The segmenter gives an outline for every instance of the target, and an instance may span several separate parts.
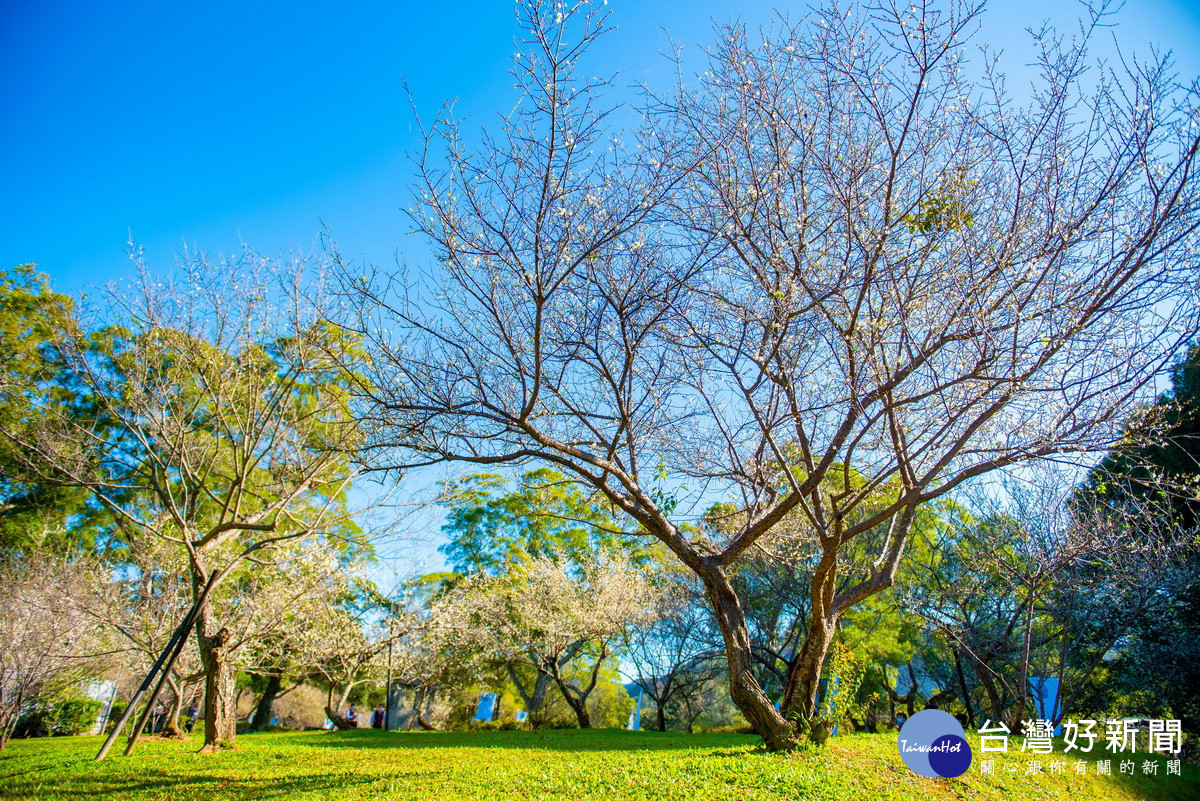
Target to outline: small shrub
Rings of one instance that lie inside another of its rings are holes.
[[[71,736],[89,732],[96,722],[102,703],[86,697],[69,697],[65,698],[39,701],[36,705],[24,714],[18,722],[14,732],[16,737]]]

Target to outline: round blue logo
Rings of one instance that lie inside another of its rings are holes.
[[[950,714],[942,710],[928,709],[915,714],[907,720],[900,729],[898,747],[900,755],[907,767],[919,775],[931,778],[941,777],[950,778],[962,775],[970,766],[972,753],[961,724]]]

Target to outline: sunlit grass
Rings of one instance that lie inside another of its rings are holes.
[[[1085,776],[1049,773],[1055,755],[1042,755],[1043,773],[1028,774],[1027,757],[1018,752],[996,758],[996,776],[980,776],[977,763],[960,779],[929,780],[910,773],[898,758],[895,733],[831,738],[827,747],[787,755],[762,752],[755,736],[571,730],[542,732],[396,733],[363,730],[343,733],[311,732],[240,736],[237,749],[214,755],[197,755],[198,741],[146,740],[129,759],[116,754],[101,764],[91,761],[101,741],[96,736],[15,741],[0,755],[0,797],[7,799],[181,799],[206,798],[373,800],[394,798],[731,799],[1008,799],[1191,799],[1200,797],[1200,779],[1195,768],[1184,766],[1183,776],[1166,776],[1161,758],[1157,776],[1096,776],[1092,761]],[[1139,771],[1147,756],[1136,759]]]

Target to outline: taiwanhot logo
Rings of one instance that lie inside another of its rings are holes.
[[[950,778],[957,777],[968,771],[972,758],[972,753],[961,724],[950,714],[942,710],[926,709],[913,715],[905,721],[900,730],[898,747],[901,758],[909,769],[922,776],[933,778],[941,777]]]

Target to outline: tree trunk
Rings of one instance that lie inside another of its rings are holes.
[[[546,698],[552,684],[552,678],[542,673],[538,673],[531,699],[532,704],[527,711],[531,717],[536,715],[539,722],[543,722]]]
[[[586,691],[582,692],[572,686],[565,680],[555,659],[549,659],[548,663],[554,679],[564,699],[575,714],[579,728],[584,729],[591,729],[590,718],[586,705],[587,695],[591,688]]]
[[[834,610],[834,602],[836,586],[837,551],[826,548],[813,574],[810,597],[811,619],[807,634],[799,651],[789,665],[788,680],[781,706],[786,717],[812,720],[818,713],[820,686],[824,662],[837,631],[838,616]]]
[[[731,698],[754,730],[762,737],[768,750],[788,750],[797,746],[798,738],[794,725],[784,718],[771,702],[754,676],[754,661],[744,612],[739,599],[722,568],[705,564],[700,575],[705,585],[724,639],[729,672]]]
[[[818,715],[820,688],[824,662],[836,632],[836,623],[826,620],[819,624],[814,614],[813,624],[788,672],[788,681],[781,706],[786,715],[811,720]]]
[[[351,722],[332,708],[332,705],[327,704],[324,708],[325,714],[339,731],[354,730],[357,726],[357,722]]]
[[[270,675],[268,679],[263,693],[256,707],[250,729],[252,731],[263,731],[269,722],[273,703],[282,686],[282,677],[278,675]]]
[[[329,690],[327,694],[327,701],[324,711],[329,719],[339,731],[351,730],[358,727],[358,720],[352,721],[340,714],[339,710],[344,708],[354,684],[348,684],[344,689],[336,705],[333,701],[335,686],[331,679]]]
[[[167,710],[165,722],[162,729],[163,736],[180,739],[186,739],[186,735],[179,726],[179,719],[182,711],[183,693],[178,680],[173,676],[168,676],[167,684],[174,697]]]
[[[225,747],[232,747],[236,742],[235,672],[228,648],[229,631],[223,627],[213,633],[215,625],[210,605],[206,602],[201,612],[198,639],[200,653],[205,675],[204,727],[204,744],[201,752],[213,752]]]
[[[952,648],[957,676],[959,681],[968,721],[968,728],[975,726],[975,715],[972,706],[964,672],[962,666],[959,652],[957,648]]]
[[[417,723],[424,729],[430,731],[437,731],[436,726],[430,721],[429,717],[432,713],[436,692],[437,691],[430,688],[423,697],[423,703],[424,709],[422,713],[417,715]]]
[[[407,719],[406,730],[411,731],[414,727],[420,714],[420,702],[424,692],[424,687],[418,687],[414,689],[411,713]]]
[[[590,729],[591,725],[586,703],[586,697],[579,697],[575,696],[560,684],[565,699],[577,718],[577,723],[580,729]]]
[[[546,695],[553,681],[550,675],[539,670],[536,674],[536,678],[532,693],[527,690],[522,682],[513,665],[510,662],[507,666],[509,676],[524,704],[529,723],[534,727],[540,727],[543,723],[543,713]]]
[[[568,704],[576,715],[578,725],[582,729],[591,729],[590,716],[587,709],[587,700],[597,683],[599,672],[605,659],[608,655],[608,645],[606,641],[602,646],[591,671],[590,680],[587,686],[581,689],[572,685],[564,679],[561,669],[570,659],[570,654],[560,659],[551,657],[545,660],[543,668],[548,668]],[[575,648],[571,652],[578,652]]]
[[[0,707],[0,752],[6,747],[14,729],[19,712],[24,704],[24,693],[19,691],[14,703],[6,707]],[[0,696],[0,704],[6,699]]]

